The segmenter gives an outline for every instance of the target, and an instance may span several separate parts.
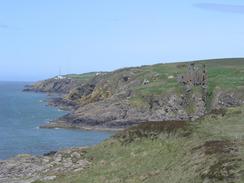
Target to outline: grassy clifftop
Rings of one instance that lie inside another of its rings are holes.
[[[184,73],[186,69],[189,62],[184,63],[160,64],[151,66],[147,66],[140,68],[144,71],[141,74],[142,77],[146,78],[151,82],[147,85],[141,86],[135,88],[137,98],[141,98],[141,96],[150,95],[161,95],[167,92],[175,92],[179,90],[179,86],[176,80],[169,77],[172,76],[177,77],[177,74]],[[205,64],[207,68],[209,80],[209,92],[212,93],[217,87],[223,90],[228,90],[239,89],[244,86],[244,59],[240,58],[241,59],[224,59],[208,60],[198,61],[194,63]],[[157,73],[159,78],[155,80],[152,73]]]
[[[180,91],[179,85],[176,80],[177,75],[186,71],[189,62],[183,63],[159,64],[132,68],[128,68],[117,70],[113,72],[109,72],[96,76],[96,73],[91,73],[79,75],[66,75],[72,78],[79,79],[83,82],[86,81],[90,81],[96,77],[98,83],[94,90],[93,97],[90,93],[90,98],[100,95],[104,97],[102,98],[110,97],[115,94],[122,92],[122,90],[130,90],[131,96],[130,101],[137,103],[143,102],[144,99],[148,96],[160,96],[164,95],[168,93],[176,93]],[[228,90],[239,89],[243,87],[244,83],[244,59],[242,58],[236,59],[227,59],[205,60],[196,61],[195,63],[205,64],[207,68],[209,79],[209,91],[211,95],[215,89]],[[86,98],[82,98],[83,100]]]
[[[80,82],[81,86],[84,83],[89,82],[96,77],[101,79],[106,80],[107,83],[113,85],[113,87],[116,87],[119,81],[124,79],[125,83],[130,81],[137,80],[143,81],[146,80],[148,81],[147,85],[136,86],[132,89],[137,91],[139,95],[140,94],[146,95],[147,94],[160,94],[166,91],[169,91],[174,89],[178,86],[176,80],[174,80],[172,76],[176,77],[178,73],[182,73],[186,71],[186,67],[190,62],[180,62],[178,63],[160,64],[129,68],[120,69],[112,72],[93,72],[81,74],[72,74],[64,75],[65,78],[69,78]],[[201,60],[193,62],[198,63],[206,64],[209,76],[209,82],[212,87],[219,86],[223,88],[230,89],[234,87],[242,86],[244,81],[243,75],[244,71],[244,58],[234,58],[233,59],[229,59]],[[33,86],[38,86],[42,82],[38,82]]]

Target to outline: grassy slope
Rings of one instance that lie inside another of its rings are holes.
[[[71,174],[60,176],[52,183],[109,182],[129,182],[134,183],[138,182],[158,183],[177,183],[199,183],[204,181],[209,182],[232,182],[239,183],[244,182],[244,107],[230,108],[225,116],[217,115],[209,115],[193,124],[189,122],[189,128],[193,129],[191,135],[186,137],[162,133],[159,137],[153,140],[149,138],[138,139],[128,144],[123,144],[117,139],[110,139],[92,148],[87,149],[86,158],[92,162],[89,168],[80,173]],[[237,89],[244,86],[244,59],[224,59],[226,60],[199,61],[206,63],[208,68],[210,91],[211,92],[217,87],[223,90]],[[149,78],[152,73],[159,73],[160,80],[152,80],[149,85],[136,88],[138,96],[143,95],[159,94],[168,91],[177,87],[175,80],[166,79],[171,75],[176,76],[176,72],[182,72],[182,68],[178,69],[175,64],[160,64],[152,66],[145,66],[141,68],[142,72],[136,77]]]
[[[187,63],[174,63],[172,64],[160,64],[149,66],[145,66],[140,68],[141,72],[138,76],[149,80],[151,82],[147,85],[143,85],[139,87],[135,88],[136,93],[136,97],[132,98],[132,102],[137,103],[142,103],[143,96],[152,95],[161,95],[165,93],[177,92],[180,90],[179,86],[176,81],[176,79],[170,79],[167,77],[172,76],[177,77],[177,73],[182,73],[186,71],[186,67]],[[209,60],[197,61],[197,63],[205,63],[208,71],[209,79],[209,93],[213,92],[217,87],[222,90],[228,90],[237,89],[244,86],[244,57],[239,59],[223,59]],[[159,78],[154,80],[152,76],[156,74],[159,74]]]
[[[77,74],[69,74],[64,76],[66,77],[79,80],[83,81],[87,81],[95,76],[96,76],[96,72],[89,72],[91,73]]]
[[[199,121],[197,123],[191,124],[189,128],[193,129],[191,136],[184,137],[177,135],[171,135],[163,133],[157,138],[153,140],[149,138],[144,138],[138,139],[131,143],[122,145],[120,141],[116,139],[110,139],[94,147],[87,150],[86,158],[92,161],[90,167],[80,173],[72,174],[61,176],[52,183],[58,183],[105,182],[111,182],[115,183],[124,182],[138,183],[142,182],[153,183],[194,183],[203,182],[203,180],[209,180],[209,182],[232,182],[239,183],[244,182],[244,133],[244,107],[229,109],[225,116],[215,115],[210,115]],[[204,146],[208,141],[209,145]]]
[[[157,96],[161,97],[166,95],[169,93],[181,94],[181,86],[177,83],[176,78],[179,73],[185,73],[188,63],[172,63],[170,64],[158,64],[149,66],[145,66],[132,68],[126,68],[110,72],[105,73],[97,77],[97,80],[100,80],[93,93],[90,95],[77,101],[78,102],[87,103],[97,101],[98,97],[102,100],[110,97],[115,94],[125,91],[131,91],[132,95],[129,99],[130,104],[137,107],[142,107],[149,104],[148,103],[147,99],[153,96]],[[228,90],[237,89],[244,86],[244,57],[239,59],[223,59],[213,60],[197,61],[206,64],[208,70],[209,78],[209,91],[211,95],[217,90]],[[67,75],[67,77],[73,78],[85,83],[90,81],[96,76],[96,72],[91,73],[79,74],[75,74]],[[130,79],[129,82],[125,82],[121,81],[123,76],[129,76]],[[144,80],[148,80],[149,84],[145,85],[141,84]],[[211,100],[213,95],[208,98],[209,100],[209,104],[211,104]],[[76,93],[72,93],[68,96],[72,96]]]

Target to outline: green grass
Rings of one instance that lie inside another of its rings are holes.
[[[66,77],[75,79],[85,81],[89,81],[87,80],[91,79],[96,76],[96,72],[89,72],[91,73],[77,74],[71,74],[65,75]]]
[[[172,64],[159,64],[151,66],[145,66],[141,68],[140,67],[141,71],[137,78],[146,79],[150,81],[149,85],[144,85],[138,86],[134,88],[135,96],[131,99],[131,103],[142,103],[143,97],[152,95],[161,96],[174,93],[179,95],[181,88],[175,79],[177,75],[186,71],[188,63],[174,63]],[[210,107],[213,92],[218,88],[225,91],[232,90],[236,90],[243,86],[244,86],[244,58],[239,59],[223,59],[209,60],[199,61],[195,62],[205,64],[208,72],[208,80],[209,78],[208,86],[209,94],[208,103]],[[153,80],[152,77],[156,72],[159,76],[157,80]],[[169,79],[168,76],[174,76],[174,79]]]
[[[54,181],[50,181],[53,183],[79,183],[83,182],[88,183],[121,183],[139,183],[143,182],[150,183],[202,183],[203,181],[211,183],[244,183],[244,107],[229,108],[224,115],[210,114],[202,119],[195,122],[189,122],[182,126],[175,123],[178,127],[177,130],[173,130],[172,126],[160,124],[154,125],[151,124],[134,127],[115,137],[87,150],[85,157],[93,163],[85,170],[79,173],[61,175]],[[131,136],[134,140],[123,143],[124,140]],[[187,135],[181,135],[183,131],[188,131]],[[122,135],[127,132],[130,131],[129,135]],[[153,131],[156,131],[156,137]],[[153,138],[149,138],[153,134]]]

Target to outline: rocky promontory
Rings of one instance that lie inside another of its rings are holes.
[[[91,129],[107,129],[114,130],[123,129],[132,125],[147,121],[179,121],[194,120],[199,118],[214,109],[222,108],[241,105],[244,100],[242,83],[234,82],[234,77],[241,78],[242,74],[236,67],[236,64],[243,64],[243,59],[237,59],[231,60],[231,64],[227,58],[222,60],[212,60],[187,63],[159,64],[148,66],[121,69],[110,72],[103,72],[73,75],[58,76],[35,84],[26,88],[25,91],[31,91],[53,93],[57,93],[61,94],[61,98],[52,99],[49,103],[54,106],[69,109],[70,113],[56,120],[42,126],[46,128],[68,128]]]

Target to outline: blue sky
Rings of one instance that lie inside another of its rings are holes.
[[[123,67],[177,61],[226,57],[244,57],[244,4],[243,0],[164,0],[66,0],[9,0],[0,2],[0,80],[16,80],[33,81],[47,78],[58,74],[60,68],[62,73],[79,73],[104,70],[108,71]]]

